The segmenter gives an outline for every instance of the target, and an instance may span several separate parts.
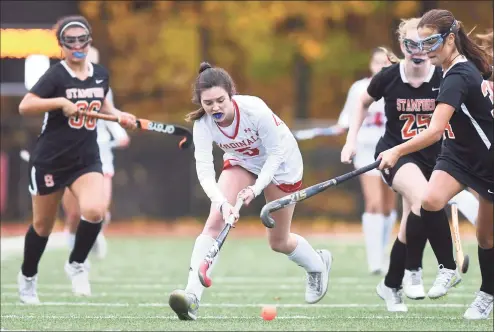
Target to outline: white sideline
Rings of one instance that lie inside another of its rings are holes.
[[[103,319],[118,319],[141,320],[178,320],[176,315],[139,316],[122,316],[116,315],[94,316],[84,315],[86,316],[70,315],[49,315],[47,316],[43,316],[44,319],[92,319],[98,320]],[[295,315],[293,316],[277,316],[276,320],[295,320],[302,319],[300,320],[327,319],[380,319],[385,320],[392,319],[396,320],[398,316],[373,316],[375,315],[367,316],[347,316],[343,317],[329,316],[315,316]],[[261,320],[261,317],[256,316],[200,316],[198,320],[227,320],[234,319],[257,320]],[[463,320],[463,317],[450,317],[428,316],[405,316],[400,319],[411,319],[416,320],[420,319],[437,320]],[[29,315],[18,315],[15,314],[11,315],[2,315],[1,319],[16,319],[20,320],[33,319],[39,319],[39,316]]]
[[[74,306],[109,307],[168,307],[169,305],[165,303],[109,303],[87,302],[42,302],[39,306]],[[275,304],[276,307],[281,308],[382,308],[384,304],[365,304],[353,303],[351,304]],[[269,305],[275,305],[268,303],[253,303],[249,304],[235,303],[205,303],[200,305],[201,307],[222,308],[260,308]],[[469,306],[469,304],[452,304],[448,303],[430,304],[408,304],[408,306],[422,308],[464,308]],[[18,302],[3,302],[0,307],[9,306],[27,306]]]

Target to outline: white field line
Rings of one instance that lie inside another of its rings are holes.
[[[240,296],[248,298],[253,297],[260,297],[267,296],[277,298],[293,298],[291,297],[302,298],[304,295],[304,289],[299,292],[284,292],[284,291],[275,293],[270,291],[262,292],[239,291],[233,292],[211,292],[212,296],[217,297],[227,297]],[[133,298],[154,297],[165,298],[168,294],[153,292],[148,293],[144,292],[93,292],[90,298],[101,298],[112,297]],[[41,297],[49,297],[74,298],[74,294],[71,292],[45,292],[41,291],[37,293]],[[474,299],[475,295],[474,292],[457,292],[448,294],[448,298],[465,298]],[[18,292],[11,292],[1,291],[1,298],[18,298]],[[374,291],[372,292],[363,292],[357,293],[352,297],[377,297]],[[340,292],[328,292],[326,298],[341,297]]]
[[[165,303],[108,303],[86,302],[43,302],[38,306],[61,306],[102,307],[169,307],[169,305]],[[356,303],[354,304],[276,304],[275,306],[279,308],[383,308],[384,304],[362,304]],[[203,303],[200,307],[223,308],[261,308],[261,307],[274,304],[262,303],[253,303],[249,304],[243,303]],[[468,304],[454,304],[441,303],[437,304],[407,304],[411,307],[426,308],[463,308],[468,307]],[[11,306],[27,306],[17,302],[5,302],[0,304],[2,307]]]
[[[362,319],[369,320],[379,319],[384,320],[394,320],[401,319],[405,320],[409,319],[414,320],[422,319],[433,320],[462,320],[462,317],[422,316],[383,316],[379,315],[361,316],[345,316],[341,317],[331,316],[315,316],[295,315],[293,316],[277,316],[275,320],[298,320],[337,319],[348,320],[346,319],[358,320]],[[100,316],[84,315],[44,315],[43,319],[60,319],[64,320],[69,319],[93,319],[97,320],[108,319],[145,320],[178,320],[176,315],[141,316],[98,315]],[[199,316],[198,320],[229,320],[234,319],[257,320],[261,320],[261,317],[253,316],[210,316]],[[39,316],[31,315],[21,315],[13,314],[11,315],[1,315],[1,319],[25,320],[34,319],[39,319]]]

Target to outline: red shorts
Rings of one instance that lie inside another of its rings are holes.
[[[302,180],[299,181],[293,184],[281,184],[277,185],[278,188],[284,192],[288,193],[292,193],[298,191],[302,186]],[[230,168],[234,166],[230,162],[230,160],[225,160],[223,166],[223,170]]]

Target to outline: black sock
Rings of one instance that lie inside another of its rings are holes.
[[[69,263],[75,262],[80,263],[84,263],[91,249],[94,244],[102,226],[102,222],[94,223],[89,222],[81,219],[75,234],[75,240],[74,247],[70,255],[69,259]]]
[[[427,240],[426,231],[424,225],[423,219],[419,216],[410,211],[407,219],[406,230],[406,239],[407,255],[405,267],[408,270],[417,270],[422,267],[422,262],[423,254],[426,244]]]
[[[480,290],[493,296],[494,294],[494,248],[488,249],[483,249],[478,246],[478,255],[481,273],[482,279],[482,284]]]
[[[444,208],[438,211],[428,211],[421,207],[421,216],[424,220],[426,232],[429,242],[436,257],[439,265],[443,265],[443,267],[452,270],[456,268],[456,265],[453,254],[453,247],[452,238],[447,215]]]
[[[390,263],[388,271],[384,282],[387,287],[394,288],[401,288],[402,280],[404,276],[405,263],[407,252],[406,245],[403,243],[397,238],[394,243],[391,251],[390,258]]]
[[[28,230],[25,236],[24,249],[24,253],[23,262],[21,268],[22,274],[27,277],[32,277],[37,274],[38,270],[38,265],[42,255],[46,247],[48,241],[48,237],[42,237],[38,235],[34,229],[33,225],[31,225]]]

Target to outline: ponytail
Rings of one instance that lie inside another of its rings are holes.
[[[456,46],[459,52],[463,55],[469,60],[475,64],[475,65],[481,73],[483,77],[489,77],[492,75],[493,69],[491,62],[491,56],[480,46],[473,41],[468,35],[465,31],[463,25],[460,21],[457,21],[459,26],[457,33],[457,37],[455,41]]]
[[[203,117],[206,113],[206,112],[202,107],[198,109],[187,114],[185,118],[186,121],[188,122],[192,122],[198,120]]]

